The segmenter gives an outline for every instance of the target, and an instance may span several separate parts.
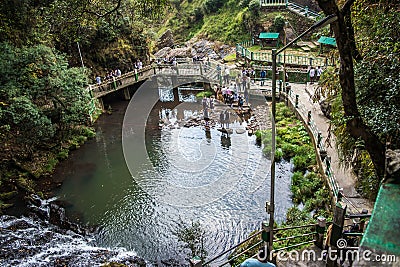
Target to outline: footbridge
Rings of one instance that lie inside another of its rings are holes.
[[[157,88],[168,88],[172,89],[185,84],[202,83],[205,88],[215,85],[220,85],[222,82],[222,77],[221,75],[222,69],[218,67],[219,63],[215,61],[210,60],[206,62],[199,61],[193,62],[192,59],[186,58],[177,59],[177,64],[152,64],[143,68],[128,72],[118,77],[114,77],[99,84],[92,84],[87,87],[93,98],[90,104],[90,117],[92,117],[96,110],[95,99],[99,104],[101,109],[104,110],[103,97],[116,92],[122,92],[126,101],[131,98],[129,88],[135,85],[142,83],[147,80],[152,79],[152,81],[157,83]]]
[[[165,82],[165,79],[169,78],[169,85],[182,84],[182,80],[193,82],[200,81],[207,81],[211,84],[219,84],[221,80],[220,77],[220,72],[217,67],[218,63],[214,61],[200,62],[190,62],[190,59],[180,59],[176,65],[166,64],[153,64],[140,69],[135,69],[135,70],[124,74],[118,77],[112,77],[112,79],[102,83],[89,85],[89,90],[91,91],[94,98],[100,98],[106,95],[126,88],[155,76],[160,77],[160,82]],[[127,99],[131,98],[127,95]]]

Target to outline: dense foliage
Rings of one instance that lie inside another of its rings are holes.
[[[148,60],[148,54],[147,41],[153,34],[147,25],[161,16],[168,1],[162,0],[146,1],[142,0],[122,1],[103,0],[97,1],[68,1],[64,0],[48,1],[15,1],[5,0],[0,7],[0,42],[7,41],[17,46],[43,44],[61,51],[67,54],[69,63],[76,67],[81,65],[77,42],[79,42],[85,66],[93,70],[93,75],[98,71],[105,71],[105,69],[114,69],[117,65],[122,71],[131,69],[137,59],[144,61]]]
[[[104,75],[106,71],[113,70],[118,67],[123,71],[132,69],[136,60],[146,61],[148,57],[148,38],[153,34],[146,26],[149,21],[157,20],[164,11],[164,7],[168,4],[169,0],[131,0],[69,1],[65,0],[43,1],[20,1],[4,0],[0,6],[0,135],[2,141],[0,147],[1,158],[0,167],[0,210],[8,205],[1,202],[16,194],[17,191],[34,193],[35,179],[51,173],[58,161],[67,158],[69,149],[77,147],[87,139],[94,136],[94,132],[87,126],[95,109],[95,102],[87,88],[90,81],[89,76]]]
[[[58,160],[64,158],[68,154],[68,150],[62,150],[71,146],[65,143],[77,136],[92,136],[91,130],[87,131],[81,127],[90,123],[89,112],[91,102],[93,101],[87,88],[88,80],[83,68],[69,68],[64,56],[49,47],[42,45],[18,48],[6,43],[0,43],[0,119],[1,123],[0,134],[2,141],[0,145],[1,166],[0,177],[1,191],[13,190],[15,188],[21,188],[25,191],[32,192],[33,184],[30,178],[38,178],[42,175],[51,172]],[[81,142],[85,140],[77,140]]]
[[[341,75],[339,68],[329,68],[323,74],[319,83],[322,95],[332,102],[332,129],[336,135],[342,161],[347,165],[352,167],[358,177],[358,190],[365,196],[371,199],[375,199],[381,181],[384,175],[384,153],[378,153],[379,149],[371,146],[371,141],[365,136],[372,135],[377,137],[377,141],[383,149],[389,148],[396,149],[400,147],[400,92],[399,88],[400,80],[400,49],[398,40],[400,36],[398,29],[400,18],[398,11],[399,6],[392,3],[361,0],[355,2],[351,12],[354,29],[354,38],[356,45],[351,52],[356,60],[354,62],[354,88],[345,88],[346,92],[354,89],[355,106],[358,110],[364,126],[355,131],[354,123],[346,110],[343,100],[343,81],[347,76]],[[365,128],[366,132],[360,135],[354,134],[354,132],[362,133]],[[349,127],[353,127],[353,131],[349,131]],[[371,153],[375,157],[371,159]]]

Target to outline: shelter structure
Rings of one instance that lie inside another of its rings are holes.
[[[279,33],[269,32],[262,32],[259,34],[259,38],[261,47],[268,46],[273,47],[271,46],[275,46],[277,47],[279,43]]]
[[[323,45],[325,45],[329,47],[337,47],[336,41],[335,38],[323,36],[321,36],[317,42],[320,44],[320,53],[324,52],[323,51]]]

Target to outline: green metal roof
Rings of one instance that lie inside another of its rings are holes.
[[[278,39],[279,35],[279,33],[267,32],[262,32],[259,34],[259,38],[262,39]]]
[[[373,213],[361,243],[361,247],[365,249],[372,249],[378,251],[396,255],[400,255],[400,211],[400,184],[383,184],[381,187],[375,204]]]
[[[331,45],[336,47],[337,46],[335,38],[329,37],[321,36],[317,42],[323,44]]]

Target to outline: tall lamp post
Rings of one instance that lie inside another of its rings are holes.
[[[276,132],[275,120],[276,112],[276,77],[277,65],[276,67],[277,55],[279,54],[305,35],[310,32],[314,30],[325,26],[332,23],[337,20],[337,15],[329,15],[323,19],[316,22],[308,29],[293,40],[280,49],[278,50],[272,48],[272,140],[271,163],[271,181],[270,202],[267,209],[270,215],[269,220],[269,241],[268,245],[270,253],[272,251],[273,241],[274,211],[275,202],[274,204],[275,179],[275,160],[276,142],[275,138]]]

